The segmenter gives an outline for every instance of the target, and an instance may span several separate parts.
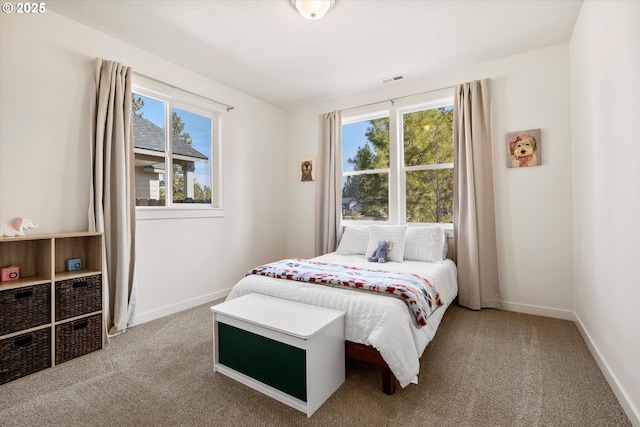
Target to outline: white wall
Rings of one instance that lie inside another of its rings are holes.
[[[1,56],[0,63],[0,220],[23,215],[42,224],[37,231],[45,233],[86,230],[88,226],[90,96],[93,89],[93,57],[117,60],[139,72],[235,106],[223,119],[223,186],[226,218],[164,220],[138,220],[137,228],[138,322],[221,297],[253,265],[284,256],[286,245],[284,215],[284,173],[280,167],[285,150],[285,113],[281,110],[158,57],[77,23],[48,10],[44,15],[1,14],[0,19]]]
[[[574,260],[575,312],[584,335],[633,423],[640,426],[640,312],[638,306],[640,298],[640,181],[638,123],[640,116],[640,2],[589,1],[584,3],[571,39],[572,127],[573,132]]]
[[[505,309],[573,319],[571,155],[569,45],[564,44],[503,59],[453,70],[447,73],[388,86],[377,91],[340,98],[289,111],[287,116],[288,140],[287,179],[289,196],[287,252],[289,256],[309,257],[314,255],[314,211],[315,183],[302,183],[297,179],[297,162],[300,157],[317,153],[318,115],[333,110],[339,110],[395,97],[433,90],[480,78],[492,78],[494,153],[501,291]],[[542,166],[524,169],[507,169],[505,133],[533,128],[542,128]]]

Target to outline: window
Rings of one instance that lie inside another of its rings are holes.
[[[452,99],[448,97],[425,102],[407,101],[404,105],[394,105],[384,109],[368,108],[343,114],[342,133],[343,151],[342,155],[343,177],[342,206],[343,220],[387,221],[393,223],[453,223],[453,112]]]
[[[211,210],[221,207],[220,157],[219,142],[221,115],[214,102],[210,104],[205,100],[196,99],[195,95],[179,91],[172,87],[158,88],[158,82],[152,82],[147,85],[134,85],[132,96],[132,104],[135,170],[135,195],[139,218],[144,211],[166,211],[159,216],[150,216],[167,218],[166,212],[173,211],[176,217],[193,216],[220,216],[208,214],[188,214],[187,211],[201,210]]]
[[[389,174],[390,170],[389,153],[389,117],[373,117],[369,120],[343,124],[342,128],[343,152],[343,188],[342,193],[343,219],[364,220],[388,220],[389,214]]]

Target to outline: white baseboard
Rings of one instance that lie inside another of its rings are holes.
[[[621,388],[617,379],[610,369],[607,363],[602,357],[600,352],[587,331],[578,315],[574,313],[576,325],[587,345],[591,353],[624,411],[633,426],[640,427],[640,411],[634,406],[624,390]]]
[[[516,303],[502,301],[502,310],[508,311],[554,318],[566,320],[575,321],[575,315],[573,311],[531,305]]]
[[[223,290],[201,296],[190,300],[184,301],[157,309],[141,313],[136,313],[135,320],[130,326],[135,326],[150,321],[191,308],[226,297],[230,292],[232,288],[228,288]]]

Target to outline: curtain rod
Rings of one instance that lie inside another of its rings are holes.
[[[393,106],[394,101],[399,99],[426,94],[442,90],[448,89],[452,89],[456,87],[456,85],[451,85],[453,86],[449,86],[430,90],[413,94],[396,97],[378,101],[356,106],[351,107],[340,110],[342,111],[346,111],[354,109],[361,108],[381,103],[386,102],[391,102]]]
[[[151,80],[181,91],[197,96],[216,103],[225,106],[227,111],[228,112],[234,109],[234,107],[230,105],[221,102],[205,96],[176,86],[165,82],[144,74],[134,71],[133,70],[133,74],[137,75],[144,78]]]

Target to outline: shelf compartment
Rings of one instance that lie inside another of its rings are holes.
[[[98,350],[102,349],[102,314],[98,314],[59,324],[55,326],[55,361],[56,365]]]
[[[57,322],[66,319],[101,310],[102,306],[102,286],[101,275],[80,277],[62,281],[55,282],[55,318]]]
[[[48,283],[42,285],[18,287],[0,291],[0,314],[0,336],[6,335],[19,331],[51,323],[51,285]]]
[[[26,280],[26,285],[31,284],[28,280],[42,280],[51,281],[52,244],[50,240],[23,240],[25,239],[11,240],[6,239],[0,242],[0,266],[2,268],[14,265],[20,267],[20,280]],[[0,285],[15,285],[17,281],[7,281],[5,282],[0,282]]]
[[[28,333],[0,340],[0,384],[4,384],[8,382],[42,370],[51,367],[51,328],[48,327]]]
[[[80,258],[82,262],[82,266],[84,270],[95,271],[101,271],[102,265],[102,259],[101,255],[102,245],[102,235],[93,235],[72,237],[54,238],[55,254],[55,275],[57,280],[65,275],[75,275],[83,270],[71,271],[67,271],[66,259]]]

